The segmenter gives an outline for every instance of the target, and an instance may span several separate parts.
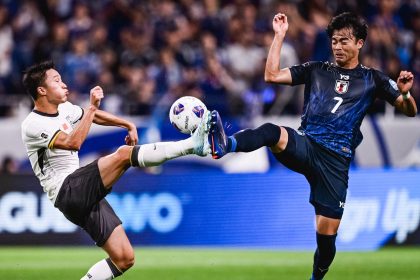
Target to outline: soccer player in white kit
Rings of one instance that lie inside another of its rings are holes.
[[[175,142],[165,142],[137,145],[138,139],[136,126],[130,122],[99,109],[101,99],[105,97],[102,88],[96,85],[90,92],[90,104],[84,109],[67,101],[68,89],[50,60],[29,67],[24,73],[23,84],[35,103],[34,108],[22,123],[22,137],[34,172],[52,203],[72,222],[83,228],[91,237],[97,245],[105,250],[109,257],[93,265],[82,279],[97,280],[112,279],[119,276],[134,264],[134,252],[119,219],[105,198],[118,178],[131,166],[146,167],[159,165],[167,160],[189,154],[205,156],[210,152],[208,133],[211,125],[209,113],[206,112],[199,126],[190,138]],[[121,146],[113,153],[100,158],[84,167],[79,167],[78,151],[86,138],[92,123],[109,126],[117,126],[127,129],[128,134],[125,139],[126,145]]]

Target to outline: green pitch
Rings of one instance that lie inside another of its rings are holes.
[[[297,252],[241,250],[196,249],[186,248],[136,248],[136,265],[122,277],[117,279],[172,280],[273,280],[285,279],[289,280],[308,279],[311,271],[312,259],[312,252]],[[0,247],[0,279],[11,279],[15,280],[28,279],[52,280],[79,279],[83,276],[91,265],[106,256],[99,248],[61,247]],[[399,248],[385,249],[375,252],[338,252],[333,266],[325,279],[355,280],[390,280],[394,279],[415,280],[420,280],[420,247],[415,248]]]

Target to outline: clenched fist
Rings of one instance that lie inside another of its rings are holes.
[[[272,22],[274,32],[279,35],[283,37],[284,37],[287,31],[289,26],[288,22],[287,17],[285,14],[279,13],[275,15]]]
[[[90,92],[90,104],[96,107],[97,108],[99,108],[101,100],[104,96],[103,89],[99,86],[95,86],[97,87],[92,88]]]
[[[412,88],[414,77],[412,73],[408,71],[401,71],[399,76],[397,80],[397,84],[399,91],[403,94],[405,94]]]

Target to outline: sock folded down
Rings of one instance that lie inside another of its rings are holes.
[[[81,278],[81,280],[110,280],[120,275],[121,275],[121,273],[118,275],[114,275],[112,269],[108,263],[108,259],[103,259],[92,266],[89,270],[84,277]]]

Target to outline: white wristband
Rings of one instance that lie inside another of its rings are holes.
[[[406,94],[402,94],[403,98],[403,100],[407,100],[410,99],[411,94],[410,94],[409,90]]]

